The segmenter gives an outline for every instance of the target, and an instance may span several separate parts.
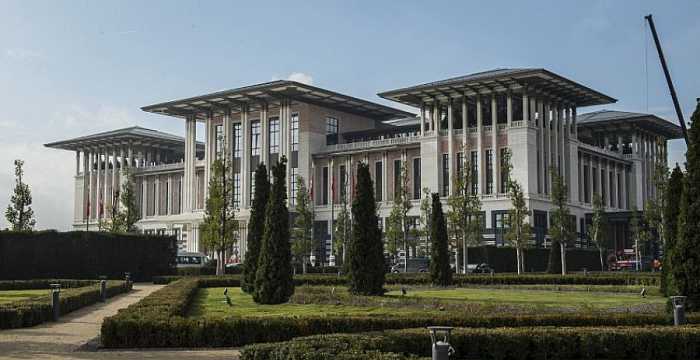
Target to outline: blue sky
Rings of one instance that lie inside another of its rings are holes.
[[[686,118],[692,113],[700,84],[698,65],[700,53],[699,1],[419,1],[219,1],[4,1],[0,2],[0,207],[4,209],[12,186],[12,159],[26,159],[27,180],[32,186],[39,228],[67,229],[72,219],[74,153],[43,148],[42,143],[136,124],[182,135],[185,126],[180,120],[143,113],[138,108],[152,103],[291,76],[330,89],[389,104],[375,96],[379,91],[500,67],[543,67],[617,98],[619,102],[606,108],[653,113],[677,121],[650,36],[646,34],[642,16],[653,12]],[[682,140],[671,143],[671,162],[683,161],[685,149]],[[0,228],[7,226],[3,217]]]

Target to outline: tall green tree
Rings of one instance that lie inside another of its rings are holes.
[[[114,226],[113,227],[116,232],[127,232],[132,233],[137,231],[136,223],[139,219],[139,211],[137,206],[135,188],[135,180],[132,172],[128,168],[123,171],[124,181],[119,196],[119,210],[116,217],[113,221]]]
[[[593,205],[592,222],[588,229],[588,236],[599,251],[599,256],[601,271],[605,271],[604,264],[604,251],[606,251],[607,240],[604,233],[605,219],[605,209],[600,195],[594,193],[593,200]]]
[[[341,188],[341,209],[336,219],[334,233],[334,248],[335,254],[339,254],[341,256],[336,255],[336,262],[345,269],[347,262],[347,248],[350,240],[352,227],[351,222],[347,199],[347,191]]]
[[[532,228],[529,222],[529,211],[521,185],[514,179],[510,175],[512,168],[510,151],[505,151],[503,155],[503,169],[502,173],[507,176],[506,183],[506,189],[508,197],[511,201],[512,205],[508,212],[508,216],[503,219],[507,228],[505,235],[505,240],[516,249],[516,265],[518,274],[522,274],[525,270],[525,251],[532,236]]]
[[[365,295],[382,295],[384,291],[385,272],[381,231],[378,225],[377,209],[374,197],[373,184],[367,164],[359,163],[357,169],[357,180],[354,199],[352,205],[352,214],[353,224],[348,256],[349,284],[350,293]]]
[[[417,235],[423,239],[425,252],[429,253],[430,233],[432,228],[430,223],[432,215],[431,213],[432,209],[432,198],[430,190],[428,187],[422,188],[422,194],[420,204],[420,216],[419,221],[420,225],[418,230],[416,232]]]
[[[296,193],[294,227],[292,231],[293,239],[292,248],[292,252],[295,258],[302,263],[303,273],[306,275],[308,259],[311,253],[315,248],[316,244],[314,240],[313,231],[314,218],[313,207],[309,192],[302,177],[298,177],[296,184],[297,188]]]
[[[694,310],[700,309],[700,101],[691,118],[691,123],[688,132],[688,142],[685,183],[681,205],[675,248],[673,253],[679,255],[672,260],[673,282],[680,294],[688,297],[687,302],[689,309]]]
[[[259,258],[261,244],[264,233],[266,209],[268,203],[270,191],[270,186],[267,168],[264,163],[260,163],[256,169],[254,176],[254,182],[255,190],[251,205],[251,213],[247,229],[247,251],[245,255],[241,280],[241,286],[243,290],[248,293],[253,293],[255,286],[255,280]]]
[[[448,243],[447,226],[440,199],[439,194],[435,193],[432,195],[431,242],[430,275],[432,284],[439,286],[449,286],[452,282],[452,272],[450,268],[450,260],[448,248]]]
[[[409,180],[408,169],[405,161],[400,161],[401,165],[399,183],[396,187],[392,209],[390,215],[387,219],[387,228],[386,232],[387,250],[397,258],[400,244],[403,246],[404,253],[406,258],[408,257],[408,236],[409,230],[408,213],[412,207],[410,196]]]
[[[32,231],[36,223],[32,206],[32,197],[29,185],[23,181],[24,173],[23,169],[24,161],[18,159],[14,161],[15,171],[15,187],[5,214],[6,219],[10,225],[10,229],[14,231]]]
[[[664,162],[659,161],[653,167],[653,172],[651,181],[655,190],[654,194],[647,199],[645,203],[643,215],[646,226],[643,229],[643,237],[647,240],[646,243],[650,243],[662,246],[666,241],[666,222],[664,218],[666,205],[666,198],[667,194],[666,190],[668,186],[669,176],[668,168]],[[661,141],[657,145],[662,146]]]
[[[273,181],[266,211],[263,241],[261,245],[253,298],[256,303],[263,304],[277,304],[287,302],[294,292],[293,274],[291,260],[292,256],[291,251],[289,221],[289,212],[287,207],[286,166],[287,159],[283,156],[279,162],[273,167]]]
[[[566,247],[574,241],[575,235],[571,221],[570,211],[567,205],[568,197],[568,188],[564,182],[563,178],[553,166],[550,170],[552,182],[551,197],[554,208],[552,215],[552,223],[549,229],[549,233],[552,240],[552,251],[556,251],[555,244],[559,246],[561,265],[561,274],[566,275]]]
[[[664,212],[665,231],[666,233],[664,244],[664,255],[662,265],[661,290],[666,296],[677,295],[677,289],[673,283],[672,272],[674,253],[675,252],[678,229],[678,219],[680,211],[681,198],[681,194],[683,190],[683,181],[684,175],[680,167],[677,163],[671,174],[666,191],[666,202]]]
[[[632,208],[631,215],[629,223],[629,229],[630,235],[634,243],[635,253],[635,267],[637,271],[642,270],[641,258],[644,246],[644,242],[646,239],[643,228],[641,222],[639,212],[635,204]]]
[[[481,243],[483,226],[480,215],[481,209],[481,202],[478,195],[471,192],[472,184],[472,168],[467,156],[464,156],[460,169],[456,174],[454,181],[454,190],[452,195],[448,199],[449,209],[447,215],[450,233],[450,239],[454,239],[454,244],[457,252],[455,267],[459,274],[461,261],[462,267],[461,272],[467,273],[468,259],[468,250],[469,246],[477,246]],[[460,251],[462,256],[460,260]]]
[[[215,251],[218,258],[216,272],[217,276],[225,274],[225,260],[228,252],[238,240],[239,221],[235,218],[236,210],[233,204],[233,190],[232,169],[231,162],[227,156],[223,156],[213,162],[209,184],[209,188],[208,197],[206,203],[204,220],[201,226],[202,232],[202,245]]]

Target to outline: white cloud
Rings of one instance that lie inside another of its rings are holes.
[[[305,84],[309,85],[313,85],[313,77],[310,75],[305,73],[299,72],[294,72],[290,74],[285,78],[287,80],[294,81]],[[277,76],[273,76],[272,80],[278,80],[282,77]]]

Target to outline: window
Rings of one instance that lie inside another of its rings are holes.
[[[606,170],[601,168],[600,171],[601,192],[601,196],[603,207],[607,204],[608,197],[607,190],[606,172]]]
[[[402,190],[401,187],[402,187],[401,170],[402,162],[399,158],[394,161],[394,196],[401,196],[399,195]]]
[[[471,154],[471,159],[470,163],[471,167],[471,171],[472,195],[476,195],[478,192],[479,181],[478,176],[478,152],[476,151],[472,151]]]
[[[462,178],[463,174],[464,166],[464,153],[462,152],[458,152],[457,154],[456,175],[458,178]]]
[[[413,161],[413,199],[420,199],[421,195],[421,158],[414,158]]]
[[[329,172],[329,168],[327,167],[323,167],[322,172],[322,205],[327,205],[328,203],[328,194]]]
[[[383,201],[383,196],[382,198],[383,193],[382,191],[383,163],[381,162],[376,162],[375,165],[375,201]]]
[[[489,149],[485,151],[486,181],[486,185],[485,194],[493,194],[493,176],[494,172],[493,165],[493,149]]]
[[[217,159],[221,159],[223,154],[223,144],[224,140],[223,131],[223,126],[221,125],[216,125],[215,130],[215,136],[216,146],[215,144],[216,150],[216,157]]]
[[[502,171],[501,175],[500,188],[500,193],[506,193],[508,189],[507,188],[507,182],[508,184],[510,174],[507,170],[506,154],[509,148],[500,148],[500,166]]]
[[[290,205],[295,207],[296,203],[297,192],[298,172],[298,168],[291,168],[290,175],[291,176],[290,183],[291,194],[290,201]]]
[[[241,129],[241,123],[234,123],[233,126],[233,157],[236,158],[241,158],[242,154],[242,146],[241,142],[242,138]]]
[[[255,191],[255,180],[254,182],[255,174],[255,169],[251,170],[249,177],[250,180],[248,181],[250,184],[250,197],[251,201],[254,197]]]
[[[260,156],[260,138],[261,132],[260,121],[251,121],[251,156]]]
[[[234,173],[233,176],[233,204],[234,208],[240,208],[241,196],[241,178],[240,173]]]
[[[280,137],[280,122],[278,117],[273,117],[269,119],[269,142],[270,140],[269,150],[270,154],[279,153]]]
[[[589,169],[589,165],[584,165],[583,168],[583,184],[584,202],[588,203],[592,202],[589,200],[591,199],[590,195],[590,182]]]
[[[617,195],[617,207],[620,208],[624,208],[622,194],[623,196],[622,179],[623,173],[617,173],[617,190],[618,188]]]
[[[338,143],[338,119],[334,117],[326,117],[326,141],[327,145],[334,145]]]
[[[340,190],[341,200],[345,197],[347,201],[346,195],[347,197],[347,170],[345,165],[340,165],[339,168],[340,183],[339,190]]]
[[[291,116],[291,151],[298,151],[299,149],[299,114],[294,112]]]
[[[449,184],[450,180],[449,175],[449,154],[443,154],[442,159],[442,196],[449,196]]]
[[[610,201],[609,200],[610,204],[611,207],[615,207],[615,203],[616,197],[614,186],[614,174],[612,171],[608,173],[609,189],[609,193],[610,193],[609,197]]]

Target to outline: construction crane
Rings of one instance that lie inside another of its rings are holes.
[[[651,14],[644,16],[650,27],[660,61],[673,102],[678,119],[679,120],[686,145],[688,145],[688,138],[686,125],[673,83],[671,78],[660,42],[656,30]]]

